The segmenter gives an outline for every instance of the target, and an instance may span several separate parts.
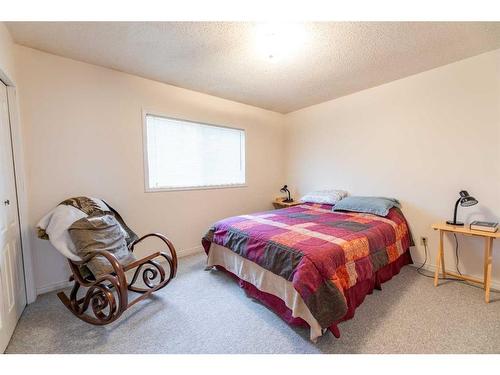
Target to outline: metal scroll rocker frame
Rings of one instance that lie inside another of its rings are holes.
[[[135,245],[147,238],[152,237],[159,238],[168,247],[170,254],[158,251],[124,266],[119,263],[114,255],[106,251],[97,251],[89,255],[80,261],[68,260],[72,273],[70,280],[75,282],[69,296],[62,292],[57,294],[62,303],[78,318],[88,323],[96,325],[106,325],[118,319],[127,309],[148,297],[153,293],[163,288],[176,276],[177,268],[177,256],[174,246],[168,238],[158,233],[152,233],[139,238],[130,245],[130,250],[133,251]],[[102,275],[94,279],[82,276],[81,267],[85,265],[96,256],[102,256],[108,260],[114,270],[108,274]],[[162,258],[169,264],[169,273],[167,274],[164,268],[155,258]],[[129,291],[142,294],[129,302]],[[130,282],[127,281],[126,272],[135,269]],[[81,287],[87,288],[84,297],[78,296]],[[144,285],[137,285],[140,277]],[[87,313],[90,306],[92,314]]]

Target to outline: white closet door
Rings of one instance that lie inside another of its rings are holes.
[[[13,160],[12,153],[7,94],[7,87],[0,80],[0,353],[4,353],[18,320],[26,304],[24,278],[19,225]]]

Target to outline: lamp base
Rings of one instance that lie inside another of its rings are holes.
[[[445,223],[449,225],[460,226],[464,226],[464,223],[462,222],[454,222],[451,220],[450,220]]]
[[[289,198],[285,199],[281,202],[288,203],[290,203],[295,201],[292,199],[287,199]]]

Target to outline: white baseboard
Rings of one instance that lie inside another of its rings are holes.
[[[41,287],[36,287],[36,292],[37,296],[43,294],[62,289],[64,289],[69,287],[73,284],[67,280],[63,281],[61,281],[48,284]]]
[[[71,286],[72,282],[65,280],[61,281],[55,282],[36,288],[36,292],[37,296],[43,294],[67,288]],[[178,250],[177,253],[178,258],[182,258],[188,256],[203,252],[203,248],[201,245],[195,247],[184,249]]]
[[[200,245],[201,246],[191,247],[193,248],[184,249],[177,251],[177,255],[179,259],[180,258],[195,254],[200,253],[204,251],[203,247]]]
[[[436,267],[434,264],[430,264],[428,263],[421,269],[428,271],[433,274],[435,273]],[[496,291],[500,291],[500,282],[492,279],[491,284],[491,289]],[[418,268],[423,264],[418,262],[414,262],[414,264],[409,265],[416,268]],[[469,275],[471,276],[480,279],[484,276],[473,275]],[[450,272],[457,273],[456,270],[449,270]]]

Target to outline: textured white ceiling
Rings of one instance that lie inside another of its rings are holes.
[[[277,61],[271,60],[259,53],[254,39],[259,24],[230,22],[57,22],[12,22],[7,25],[15,41],[20,44],[52,53],[229,99],[280,112],[285,113],[365,89],[491,50],[500,48],[500,22],[492,23],[475,22],[463,23],[427,22],[350,22],[306,23],[302,25],[305,34],[297,53]]]

